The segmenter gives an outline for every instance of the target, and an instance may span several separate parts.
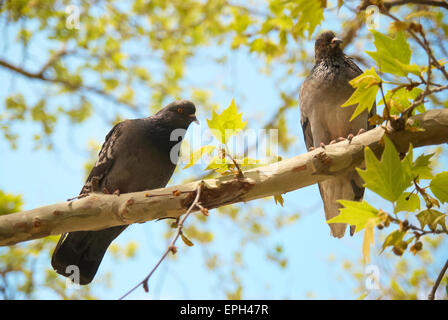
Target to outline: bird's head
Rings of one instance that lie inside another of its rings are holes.
[[[196,110],[195,106],[191,101],[185,100],[179,100],[171,103],[158,112],[155,116],[164,118],[170,121],[173,127],[180,128],[187,128],[193,122],[200,124],[195,115]]]
[[[342,54],[342,50],[340,47],[342,40],[336,37],[335,33],[332,31],[324,31],[316,37],[315,46],[315,56],[316,62],[324,58]]]

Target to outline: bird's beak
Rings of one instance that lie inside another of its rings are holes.
[[[201,123],[199,121],[194,114],[191,114],[190,117],[192,118],[192,122],[194,122],[199,125]]]
[[[331,46],[334,47],[335,47],[339,45],[344,41],[336,37],[334,37],[331,41]]]

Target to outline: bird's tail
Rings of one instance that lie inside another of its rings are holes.
[[[364,194],[363,181],[355,170],[347,173],[324,181],[319,183],[319,189],[323,200],[326,220],[328,220],[338,215],[339,215],[339,210],[342,206],[336,201],[342,199],[356,201],[361,201]],[[342,223],[330,223],[331,234],[335,237],[340,238],[344,236],[346,228],[346,224]],[[350,235],[353,235],[355,231],[355,226],[350,226]]]
[[[72,277],[72,281],[76,281],[76,272],[79,271],[79,284],[84,285],[90,283],[93,279],[97,271],[106,251],[110,244],[127,226],[117,226],[106,229],[97,231],[78,231],[62,235],[53,253],[51,263],[56,272],[66,277]]]

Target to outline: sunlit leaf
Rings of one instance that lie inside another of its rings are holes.
[[[387,200],[393,202],[397,200],[400,196],[411,184],[412,178],[405,164],[402,164],[396,149],[392,142],[385,135],[384,139],[385,143],[385,147],[380,162],[369,147],[365,147],[365,160],[366,170],[356,169],[365,182],[365,186]]]
[[[394,210],[394,214],[402,211],[409,212],[413,212],[417,210],[420,210],[420,200],[419,196],[415,194],[411,194],[408,192],[403,192],[399,197],[396,202]]]
[[[345,200],[339,200],[337,201],[345,207],[340,209],[340,214],[337,216],[327,221],[327,223],[346,223],[350,225],[354,225],[356,227],[355,232],[358,232],[364,229],[368,222],[373,219],[379,223],[378,210],[363,200],[362,202]]]
[[[407,76],[409,72],[420,76],[420,69],[416,64],[410,65],[410,61],[412,52],[410,47],[403,33],[399,30],[394,39],[373,29],[371,31],[374,36],[374,43],[377,50],[376,52],[370,51],[365,51],[376,61],[379,71],[394,74],[400,76]]]
[[[202,156],[206,154],[209,155],[214,151],[215,147],[216,146],[208,145],[206,146],[202,146],[199,150],[193,151],[195,152],[190,153],[189,161],[187,165],[183,168],[185,169],[188,168],[192,166],[202,158]]]
[[[225,144],[231,136],[235,135],[245,128],[247,121],[243,122],[242,119],[242,113],[238,113],[237,107],[234,100],[233,98],[228,108],[224,110],[220,115],[214,111],[212,113],[212,118],[207,120],[208,125],[211,130],[213,135],[217,138],[219,142]]]
[[[423,90],[419,88],[415,87],[411,90],[407,90],[406,88],[401,88],[396,91],[390,90],[385,94],[385,98],[388,106],[390,109],[390,114],[399,114],[406,110],[410,106],[412,102]],[[384,100],[380,98],[378,105],[384,104]],[[420,107],[424,112],[424,107],[421,103]]]
[[[340,107],[346,107],[357,104],[357,107],[351,117],[350,122],[365,110],[371,110],[376,99],[377,94],[381,80],[373,68],[365,71],[364,73],[353,79],[349,83],[356,89],[349,99]]]
[[[432,180],[430,184],[430,188],[434,195],[443,203],[448,202],[448,171],[446,171],[436,175]]]

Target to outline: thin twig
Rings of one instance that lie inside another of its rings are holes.
[[[428,296],[428,300],[434,300],[435,298],[435,294],[442,279],[448,268],[448,260],[447,260],[438,277],[431,291]]]
[[[135,290],[136,290],[141,284],[147,293],[148,290],[148,281],[149,279],[169,253],[171,251],[174,255],[176,251],[175,244],[177,240],[182,232],[183,225],[185,221],[188,217],[194,208],[195,207],[201,208],[203,206],[198,206],[202,188],[204,183],[200,181],[197,187],[196,196],[193,202],[188,209],[184,215],[179,221],[177,227],[176,232],[172,240],[168,246],[166,250],[160,259],[151,271],[143,280],[121,297],[120,296],[119,301],[123,299]]]
[[[439,7],[443,8],[448,9],[448,2],[443,0],[399,0],[395,1],[390,1],[384,2],[384,6],[388,9],[392,7],[399,6],[407,4],[424,5]]]
[[[444,77],[448,80],[448,73],[445,69],[443,65],[441,65],[435,57],[430,46],[425,44],[410,28],[405,29],[409,32],[409,33],[415,40],[426,52],[432,61],[432,65],[433,65],[439,70],[443,73]],[[395,21],[399,22],[403,22],[402,21],[387,11],[383,10],[380,12],[389,17]]]
[[[439,92],[448,89],[448,85],[444,85],[446,86],[442,86],[426,90],[422,92],[418,95],[414,101],[407,109],[402,112],[403,115],[406,115],[406,117],[410,117],[411,116],[414,109],[422,103],[424,102],[424,98],[429,95],[433,93]]]

